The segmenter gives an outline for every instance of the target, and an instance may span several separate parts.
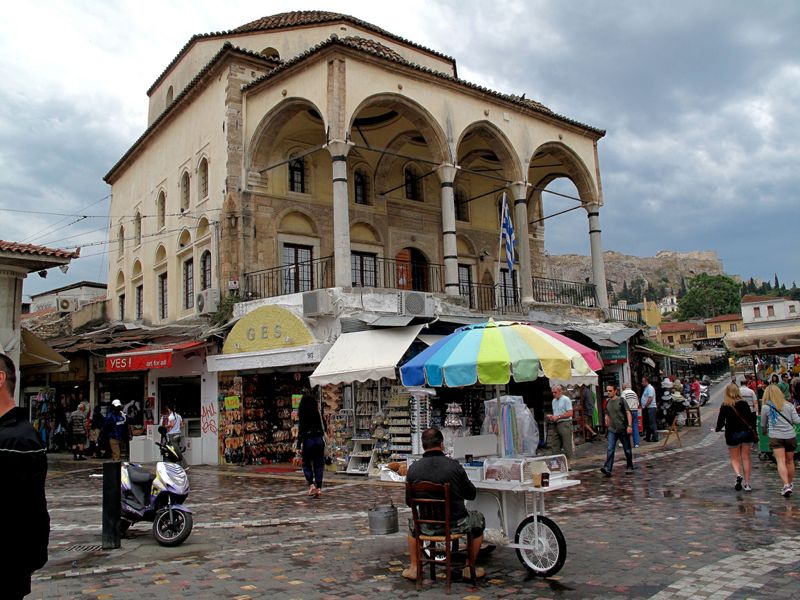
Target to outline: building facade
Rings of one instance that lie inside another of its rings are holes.
[[[744,328],[742,316],[737,313],[732,314],[722,315],[705,320],[704,323],[706,327],[706,338],[713,339],[722,339],[727,333],[740,331]]]
[[[693,349],[695,340],[699,340],[704,338],[706,333],[706,327],[703,323],[689,322],[662,322],[659,327],[659,341],[664,346],[675,349]]]
[[[745,329],[769,328],[796,325],[800,323],[800,302],[782,297],[754,295],[747,295],[742,298],[741,304],[742,318]]]

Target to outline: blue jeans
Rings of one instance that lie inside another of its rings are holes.
[[[632,415],[632,430],[633,446],[639,446],[640,440],[639,429],[638,424],[639,412],[640,411],[636,410],[631,411]]]
[[[324,461],[325,445],[323,436],[319,436],[303,440],[302,452],[303,470],[305,478],[309,485],[313,484],[318,488],[322,488],[324,468]]]
[[[627,467],[633,468],[633,458],[630,439],[627,432],[617,433],[608,430],[607,458],[604,467],[607,471],[611,472],[613,468],[615,452],[618,440],[622,443],[623,449],[625,455]]]
[[[657,427],[656,423],[657,419],[655,403],[653,402],[650,407],[643,409],[644,436],[646,441],[654,442],[658,441]]]

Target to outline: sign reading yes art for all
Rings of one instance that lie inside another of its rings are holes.
[[[281,349],[309,345],[314,343],[314,339],[302,320],[290,311],[284,308],[270,305],[257,308],[240,319],[231,330],[223,347],[223,354],[230,354]]]

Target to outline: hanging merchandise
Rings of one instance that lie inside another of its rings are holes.
[[[501,457],[531,456],[535,455],[539,439],[539,431],[532,414],[521,396],[501,396],[499,410],[497,398],[485,401],[485,416],[481,433],[498,435],[498,452]]]

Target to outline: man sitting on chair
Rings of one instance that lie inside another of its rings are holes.
[[[485,525],[484,516],[478,511],[468,511],[465,506],[465,500],[475,500],[477,490],[458,461],[446,457],[443,451],[444,440],[441,431],[435,428],[428,428],[422,434],[421,439],[424,452],[423,457],[410,466],[406,478],[407,483],[417,483],[425,481],[438,484],[450,484],[450,495],[451,533],[466,533],[471,530],[473,535],[473,542],[468,551],[474,564],[482,544]],[[413,521],[409,520],[411,533],[408,537],[408,546],[411,566],[402,572],[403,577],[416,581],[418,568],[416,553],[416,544],[413,534],[414,530]],[[482,577],[486,574],[484,569],[475,567],[476,577]],[[466,566],[463,573],[464,578],[470,578],[469,570]]]

